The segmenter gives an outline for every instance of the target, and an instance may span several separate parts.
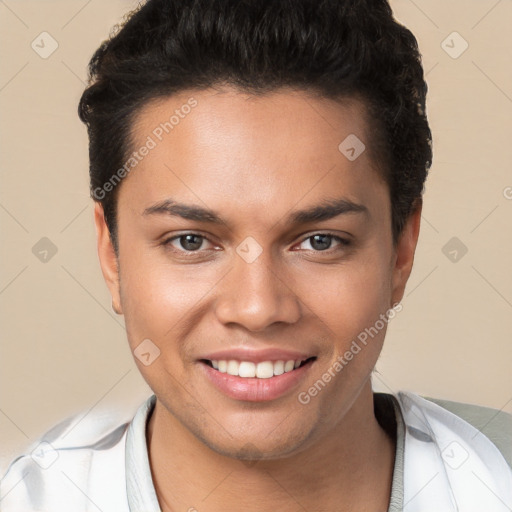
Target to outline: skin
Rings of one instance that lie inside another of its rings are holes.
[[[119,257],[114,252],[100,204],[95,209],[100,264],[115,305],[124,316],[131,350],[148,337],[162,352],[148,367],[135,358],[136,364],[158,399],[148,425],[147,438],[152,475],[162,510],[235,511],[284,510],[366,511],[387,510],[392,478],[395,444],[375,420],[370,376],[382,348],[385,327],[306,405],[301,404],[296,397],[321,378],[364,329],[374,325],[379,316],[401,300],[412,266],[419,230],[421,206],[410,216],[396,246],[392,243],[390,192],[376,169],[363,104],[354,99],[337,102],[297,91],[283,90],[257,97],[226,88],[219,90],[188,91],[145,105],[133,126],[134,149],[141,146],[154,129],[192,96],[199,103],[138,165],[120,184],[118,207]],[[240,401],[223,395],[204,376],[198,358],[208,352],[242,345],[258,348],[278,347],[309,352],[317,358],[297,387],[277,399],[265,402]],[[339,197],[364,206],[367,212],[342,214],[327,220],[294,225],[287,220],[290,214]],[[166,199],[214,210],[226,222],[220,226],[165,214],[143,215],[145,209]],[[352,163],[338,149],[338,144],[353,132],[366,144],[366,150]],[[235,250],[248,235],[256,239],[263,252],[253,263],[246,263]],[[188,251],[179,238],[164,245],[170,237],[192,232],[206,237],[198,251]],[[310,237],[326,232],[334,235],[329,249],[319,250]],[[335,236],[351,242],[345,246]]]

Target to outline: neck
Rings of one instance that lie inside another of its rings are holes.
[[[147,438],[149,457],[155,489],[163,512],[182,510],[205,512],[229,512],[243,509],[249,512],[276,509],[288,512],[319,510],[342,512],[352,510],[364,511],[387,510],[390,497],[396,443],[382,430],[374,416],[372,385],[369,380],[355,402],[333,431],[318,443],[295,455],[276,460],[243,461],[220,455],[201,442],[170,414],[158,400],[148,424]]]

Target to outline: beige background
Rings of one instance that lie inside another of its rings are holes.
[[[87,0],[0,0],[1,62],[0,89],[0,131],[1,156],[0,224],[2,243],[0,273],[1,367],[0,422],[1,440],[0,473],[9,460],[50,427],[68,415],[112,407],[128,417],[150,391],[138,373],[127,346],[122,318],[114,316],[97,261],[91,202],[88,196],[87,143],[85,128],[76,117],[77,102],[85,84],[87,62],[98,45],[136,2]],[[404,309],[392,322],[375,379],[376,389],[388,391],[408,390],[429,396],[481,404],[512,412],[512,166],[512,36],[509,29],[512,18],[512,2],[491,0],[392,0],[394,13],[419,39],[430,90],[428,110],[434,137],[434,163],[426,189],[424,219],[416,261],[403,303]],[[44,30],[58,42],[58,49],[45,60],[30,47]],[[44,264],[31,251],[42,237],[50,238],[58,252]],[[441,250],[455,236],[469,249],[454,263]],[[464,47],[458,36],[448,36],[456,30],[470,46],[457,58],[450,57],[441,45],[457,53]]]

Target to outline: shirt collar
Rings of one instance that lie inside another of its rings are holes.
[[[141,406],[137,411],[128,429],[126,443],[126,488],[129,508],[131,512],[136,512],[144,510],[146,512],[161,512],[156,493],[152,480],[147,448],[146,433],[147,422],[154,408],[156,401],[156,396],[152,395]]]

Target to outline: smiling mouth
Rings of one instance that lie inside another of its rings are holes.
[[[316,357],[311,357],[303,360],[292,360],[264,361],[256,363],[250,361],[226,360],[213,360],[203,359],[200,361],[219,372],[243,378],[250,378],[267,379],[287,373],[291,372],[299,368],[312,364]]]

